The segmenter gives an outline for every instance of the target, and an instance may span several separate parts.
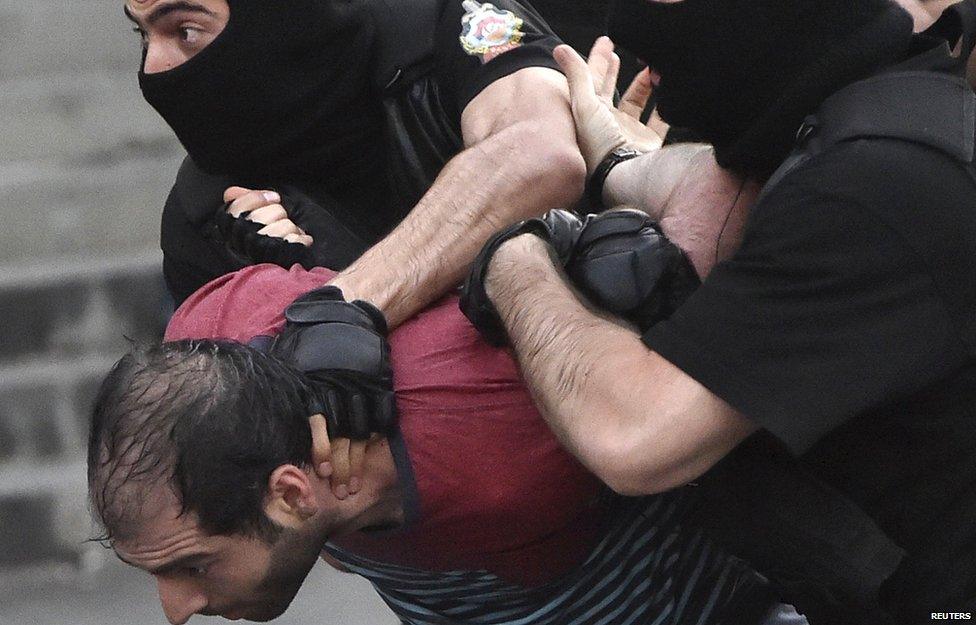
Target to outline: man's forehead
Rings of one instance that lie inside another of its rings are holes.
[[[154,13],[168,13],[173,10],[187,10],[214,15],[226,9],[226,4],[224,0],[125,0],[124,7],[125,13],[131,17],[137,16],[141,17]]]
[[[113,505],[119,507],[114,512],[113,516],[121,527],[112,528],[125,542],[132,536],[149,536],[177,532],[196,520],[196,514],[184,514],[180,501],[170,485],[166,484],[147,484],[137,480],[119,485]]]
[[[150,508],[144,509],[137,519],[131,519],[121,536],[114,540],[112,546],[117,555],[124,561],[135,566],[149,569],[173,558],[184,554],[188,551],[197,551],[208,536],[201,530],[196,514],[182,514],[179,505],[156,508],[156,514],[151,513]]]

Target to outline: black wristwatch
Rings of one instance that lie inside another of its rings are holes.
[[[586,196],[593,210],[609,208],[603,205],[602,195],[606,180],[612,169],[622,162],[641,156],[643,152],[628,148],[617,148],[609,153],[595,169],[586,186]]]

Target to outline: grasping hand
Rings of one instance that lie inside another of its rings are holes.
[[[323,479],[329,479],[334,495],[339,499],[345,499],[348,495],[357,493],[361,488],[365,462],[365,451],[368,444],[382,437],[375,433],[369,440],[353,440],[346,438],[329,439],[326,418],[321,414],[314,414],[309,419],[312,437],[312,460],[316,473]]]
[[[291,243],[298,243],[307,247],[313,243],[313,239],[289,219],[287,212],[281,203],[281,197],[277,192],[266,190],[253,190],[233,185],[224,191],[224,199],[229,205],[226,210],[229,215],[235,218],[240,217],[246,213],[246,220],[265,225],[256,234],[279,238]]]
[[[579,145],[590,175],[611,151],[620,148],[629,148],[644,152],[660,148],[668,127],[654,113],[646,125],[640,122],[640,117],[653,91],[652,73],[646,69],[636,76],[622,98],[619,109],[613,105],[613,97],[620,66],[619,57],[613,52],[614,46],[610,38],[602,37],[595,42],[587,62],[569,46],[563,45],[555,48],[554,57],[567,77]]]

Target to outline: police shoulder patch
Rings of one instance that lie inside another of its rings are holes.
[[[500,9],[489,3],[480,3],[475,0],[463,0],[462,5],[466,12],[461,19],[462,28],[460,38],[460,43],[467,54],[479,57],[484,64],[503,53],[520,46],[524,34],[521,30],[524,21],[511,11]]]

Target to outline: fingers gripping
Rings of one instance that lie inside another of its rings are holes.
[[[333,471],[330,481],[333,491],[337,498],[344,499],[349,493],[348,485],[349,485],[351,471],[350,462],[350,439],[344,438],[337,438],[332,442],[333,452]]]
[[[229,203],[228,210],[232,216],[237,217],[244,213],[255,210],[273,204],[277,204],[281,202],[281,197],[277,192],[271,191],[249,191],[240,187],[231,187],[225,191],[224,196],[225,202]],[[240,192],[245,190],[245,194]]]
[[[612,100],[619,71],[619,57],[613,53],[614,45],[608,37],[599,37],[591,49],[589,58],[587,62],[587,66],[593,82],[596,88],[596,95],[608,103]]]
[[[223,201],[226,203],[231,203],[244,195],[252,192],[253,190],[238,186],[233,186],[225,189],[223,196]]]
[[[282,220],[288,221],[288,216],[286,211],[282,205],[278,203],[265,205],[248,211],[247,219],[251,221],[265,225],[269,225]]]
[[[602,97],[608,98],[611,104],[616,93],[616,86],[619,74],[620,66],[620,57],[615,53],[611,53],[610,67],[605,78]]]
[[[331,443],[329,438],[326,420],[323,414],[318,413],[311,416],[309,421],[312,438],[312,461],[317,474],[323,479],[331,476],[333,472],[332,465],[332,456]]]
[[[229,187],[223,195],[228,204],[219,208],[214,220],[218,233],[231,252],[241,257],[242,262],[251,263],[269,262],[290,268],[295,262],[305,264],[307,260],[307,248],[313,243],[312,239],[290,219],[279,194],[272,191],[251,191],[242,187]]]
[[[567,45],[559,45],[554,52],[554,57],[566,77],[570,91],[572,106],[576,107],[586,105],[598,104],[593,79],[585,61],[577,52]]]
[[[700,283],[689,262],[680,249],[669,241],[646,214],[633,210],[621,210],[608,212],[588,219],[580,236],[579,244],[568,272],[575,285],[599,307],[624,317],[635,323],[643,330],[672,314]]]
[[[635,76],[622,97],[618,109],[636,119],[640,118],[653,92],[653,86],[649,69],[645,68]]]
[[[348,463],[349,467],[348,472],[349,476],[348,487],[349,494],[355,494],[360,490],[365,469],[365,454],[369,441],[350,441],[349,450]]]

